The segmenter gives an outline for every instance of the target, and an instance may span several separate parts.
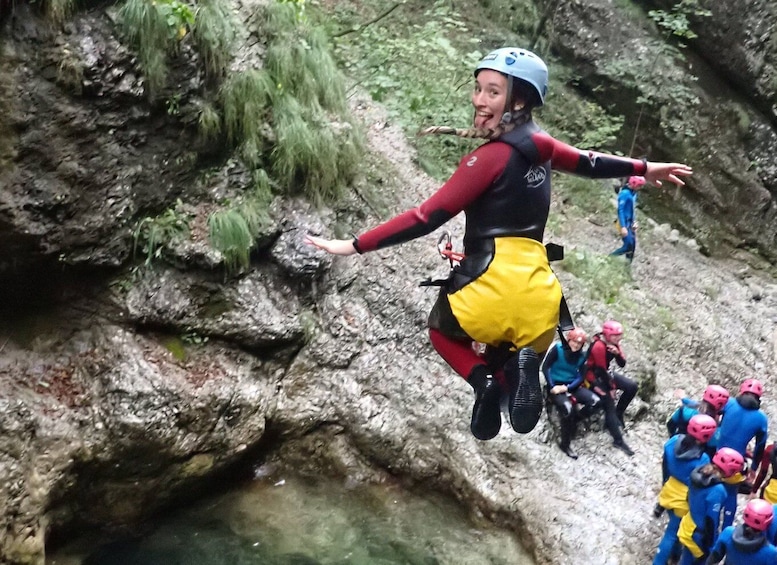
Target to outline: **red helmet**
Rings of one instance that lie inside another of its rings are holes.
[[[753,394],[760,398],[763,393],[763,386],[761,382],[756,379],[750,378],[743,381],[740,386],[739,392],[740,394],[748,392]]]
[[[643,176],[632,176],[628,178],[628,183],[631,188],[639,188],[645,185],[646,181]]]
[[[735,474],[742,471],[744,466],[744,459],[742,455],[734,449],[727,447],[722,447],[714,455],[712,461],[715,465],[721,469],[725,478],[731,477]]]
[[[568,332],[566,337],[568,342],[574,342],[578,343],[583,344],[587,342],[587,335],[585,331],[579,328],[573,328]]]
[[[727,389],[719,385],[712,384],[707,386],[703,394],[703,400],[710,404],[717,411],[721,410],[728,400],[730,396],[730,394]]]
[[[717,428],[717,424],[714,418],[708,415],[700,414],[696,414],[689,420],[686,433],[701,443],[707,443],[714,434]]]
[[[604,322],[602,329],[602,333],[608,341],[610,337],[616,335],[621,335],[623,332],[623,327],[619,322],[612,320]]]
[[[743,513],[743,519],[745,524],[757,531],[765,531],[769,526],[773,520],[774,512],[772,504],[762,499],[753,499],[747,503]]]

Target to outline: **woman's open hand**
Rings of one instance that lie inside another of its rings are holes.
[[[680,186],[684,186],[685,182],[678,177],[683,176],[688,176],[693,174],[692,168],[684,164],[672,163],[648,162],[645,175],[645,179],[649,182],[657,186],[662,186],[662,181],[668,181]]]
[[[330,240],[308,234],[304,238],[305,243],[336,255],[348,256],[357,253],[353,243],[353,240]]]

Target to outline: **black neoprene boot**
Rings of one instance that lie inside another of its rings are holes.
[[[626,431],[624,412],[616,410],[616,417],[621,426],[623,432],[625,433]]]
[[[568,456],[573,459],[577,459],[578,457],[577,453],[571,448],[571,440],[574,429],[574,422],[571,416],[561,420],[561,438],[559,444],[560,449]]]
[[[634,451],[627,445],[623,439],[618,440],[614,440],[613,446],[630,456],[634,456]]]
[[[569,457],[575,460],[579,459],[577,454],[570,445],[564,445],[563,443],[559,443],[559,446],[562,451]]]
[[[543,402],[542,391],[539,379],[540,360],[536,352],[531,347],[526,347],[519,350],[517,354],[510,358],[505,365],[504,369],[510,388],[509,411],[511,425],[516,432],[523,434],[528,433],[533,430],[539,421],[543,408]]]
[[[473,408],[470,428],[473,435],[479,440],[489,440],[493,438],[499,433],[501,426],[500,402],[501,390],[499,384],[485,366],[477,366],[472,371],[468,380],[475,392],[475,400]]]

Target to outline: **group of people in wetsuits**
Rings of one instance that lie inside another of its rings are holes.
[[[737,395],[732,397],[727,389],[717,384],[708,385],[699,401],[684,397],[681,405],[666,422],[670,437],[664,445],[662,463],[663,482],[654,511],[656,518],[667,515],[667,525],[652,564],[711,565],[725,560],[726,565],[757,565],[777,563],[777,522],[773,519],[777,508],[777,478],[773,443],[767,453],[768,418],[760,408],[763,386],[759,379],[749,378],[740,383]],[[734,525],[739,494],[747,495],[750,499],[745,506],[740,524]]]
[[[559,341],[546,354],[541,369],[547,383],[547,392],[560,417],[560,439],[559,446],[566,455],[574,459],[578,457],[570,445],[579,419],[584,419],[600,409],[604,412],[605,426],[612,437],[614,446],[630,456],[634,454],[623,438],[624,420],[626,410],[638,391],[637,383],[620,372],[609,370],[613,360],[620,369],[626,365],[626,358],[620,345],[623,334],[623,325],[614,320],[609,320],[603,324],[600,331],[593,336],[591,345],[586,347],[588,339],[586,332],[578,327],[567,332],[565,341]]]

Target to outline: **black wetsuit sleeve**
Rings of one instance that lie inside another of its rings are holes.
[[[679,420],[679,413],[681,409],[674,412],[667,422],[666,424],[668,432],[670,437],[674,436],[678,432],[679,426],[677,420]]]
[[[573,392],[578,389],[581,384],[583,383],[584,377],[582,370],[578,370],[577,376],[572,382],[567,385],[567,389],[569,392]]]
[[[716,544],[715,548],[711,552],[704,565],[715,565],[721,562],[725,556],[725,544]]]
[[[537,147],[539,156],[538,162],[550,160],[552,169],[592,178],[607,178],[626,177],[632,175],[643,175],[648,168],[645,161],[605,154],[592,151],[581,150],[555,139],[542,130],[532,135],[532,140]]]
[[[765,448],[766,440],[766,433],[763,431],[759,431],[755,436],[755,449],[754,451],[751,465],[756,466],[763,456]]]
[[[662,484],[667,482],[668,478],[669,480],[670,474],[668,464],[665,453],[662,457]]]
[[[704,547],[710,547],[712,543],[715,538],[715,532],[717,528],[717,525],[710,516],[705,516],[704,521],[702,538]]]
[[[622,351],[619,346],[618,349],[618,354],[614,355],[613,357],[617,365],[621,368],[623,368],[626,364],[626,359],[622,352]]]

